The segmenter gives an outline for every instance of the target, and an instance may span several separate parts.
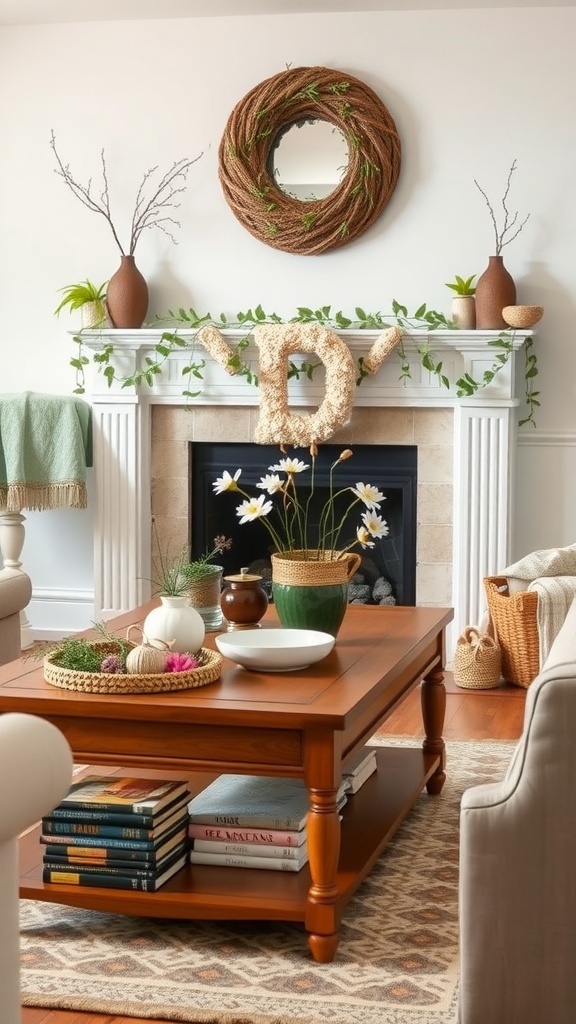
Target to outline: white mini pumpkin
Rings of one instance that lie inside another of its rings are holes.
[[[126,658],[126,673],[131,674],[148,675],[146,674],[160,674],[165,671],[167,655],[170,651],[170,646],[162,641],[150,640],[142,633],[142,642],[134,647],[128,654]],[[130,626],[127,635],[128,639],[131,630],[138,627]]]
[[[152,674],[159,674],[164,672],[166,664],[166,652],[159,649],[148,644],[144,643],[133,648],[126,657],[126,670],[128,674],[137,674],[141,675]]]

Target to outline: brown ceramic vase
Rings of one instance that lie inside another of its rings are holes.
[[[110,279],[107,289],[107,301],[108,315],[113,328],[136,329],[141,327],[146,317],[149,299],[147,283],[135,263],[134,256],[122,255],[120,266]]]
[[[504,307],[516,304],[516,288],[513,278],[503,264],[503,256],[490,256],[488,266],[478,280],[475,293],[476,329],[483,330],[502,330],[508,327],[501,314]]]

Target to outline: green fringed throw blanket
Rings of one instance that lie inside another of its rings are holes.
[[[92,466],[92,425],[91,408],[86,402],[75,396],[59,396],[25,392],[21,394],[0,394],[0,509],[10,512],[17,512],[24,508],[35,510],[63,508],[85,508],[87,504],[86,483],[86,467]]]

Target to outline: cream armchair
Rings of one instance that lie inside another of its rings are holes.
[[[30,579],[26,573],[12,568],[5,568],[0,571],[0,665],[18,658],[21,652],[21,640],[20,613],[29,603],[32,591]]]
[[[0,1018],[3,1024],[19,1024],[21,1018],[18,871],[18,836],[56,806],[70,788],[73,762],[69,746],[62,733],[50,723],[34,715],[15,713],[0,714]]]
[[[460,931],[461,977],[459,1024],[575,1024],[576,1008],[576,605],[574,601],[540,672],[527,691],[523,732],[503,783],[475,786],[464,793],[461,804],[460,870]]]

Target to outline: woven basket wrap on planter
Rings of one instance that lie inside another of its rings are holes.
[[[219,602],[221,590],[222,566],[212,566],[209,571],[205,576],[190,583],[189,591],[189,595],[192,606],[197,609],[220,603]]]
[[[488,689],[498,686],[501,678],[501,648],[497,641],[489,634],[480,632],[475,627],[467,626],[458,638],[454,659],[454,680],[458,686],[471,689]]]
[[[540,667],[539,642],[537,619],[538,594],[529,590],[513,593],[509,592],[506,577],[484,577],[484,583],[489,614],[495,637],[500,645],[502,657],[502,674],[505,680],[516,685],[527,688],[537,675]]]
[[[296,550],[276,553],[272,554],[272,582],[301,586],[329,585],[349,582],[361,564],[360,554],[350,552],[344,553],[336,551]]]
[[[220,601],[221,597],[223,568],[221,565],[205,566],[205,574],[199,578],[190,581],[188,593],[191,606],[198,611],[204,623],[205,631],[219,631],[222,627],[223,618]]]
[[[209,684],[219,678],[221,671],[222,659],[220,654],[202,647],[195,656],[199,663],[197,668],[181,672],[168,672],[157,674],[131,674],[86,672],[56,666],[53,662],[56,651],[44,658],[44,679],[51,685],[66,689],[89,693],[113,694],[117,695],[174,691],[193,688]],[[117,653],[118,647],[112,642],[96,642],[93,646],[102,653],[103,658],[108,654]]]

